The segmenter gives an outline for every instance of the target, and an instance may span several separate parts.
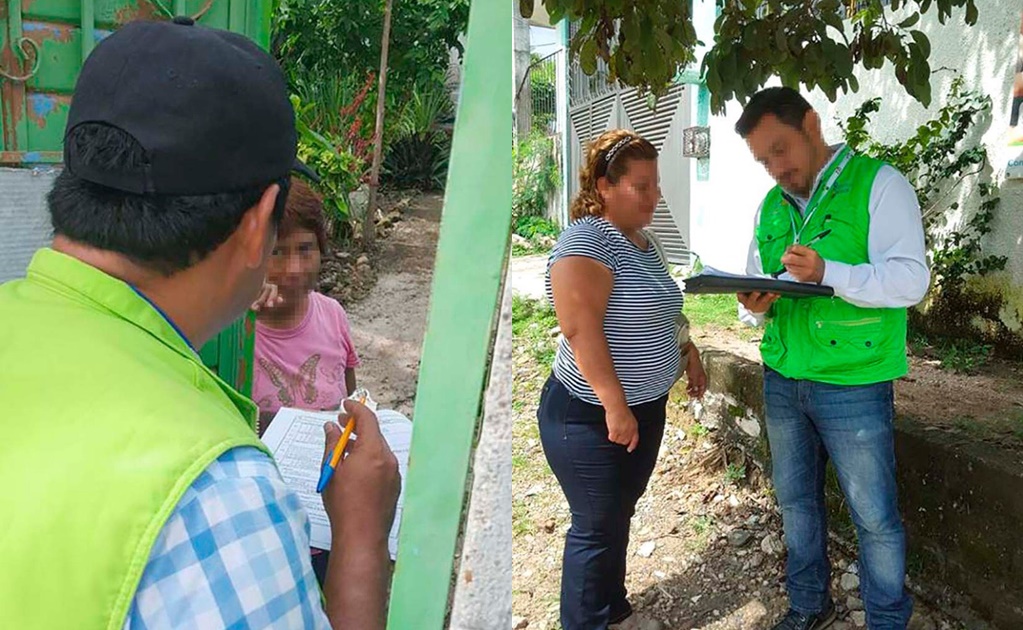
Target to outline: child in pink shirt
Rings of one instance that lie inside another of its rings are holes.
[[[260,409],[260,433],[281,406],[318,410],[334,410],[340,407],[342,399],[356,388],[355,368],[359,365],[359,358],[351,338],[351,331],[346,313],[337,301],[316,292],[322,255],[326,253],[327,238],[324,225],[322,199],[303,182],[296,179],[292,184],[278,233],[277,243],[268,265],[268,283],[276,286],[279,299],[274,304],[257,306],[253,397]]]
[[[353,344],[346,312],[336,300],[315,292],[309,292],[301,307],[305,312],[296,326],[281,329],[261,318],[257,318],[253,396],[260,408],[261,416],[273,417],[281,406],[321,410],[337,410],[343,400],[356,386],[355,368],[359,365],[359,359]]]
[[[337,410],[346,396],[356,388],[355,368],[359,365],[359,358],[351,338],[351,332],[346,312],[336,300],[316,292],[322,257],[328,251],[322,198],[301,180],[293,179],[284,214],[278,229],[278,238],[268,266],[267,283],[276,287],[277,297],[269,300],[262,297],[253,307],[257,312],[253,397],[260,409],[259,434],[263,433],[281,406],[314,410]],[[329,554],[313,548],[313,566],[322,586]]]

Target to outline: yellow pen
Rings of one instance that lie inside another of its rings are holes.
[[[317,493],[322,493],[340,462],[341,458],[355,425],[354,417],[350,417],[342,434],[329,459],[324,463],[316,489]],[[366,398],[365,394],[359,396],[358,403],[365,404]]]

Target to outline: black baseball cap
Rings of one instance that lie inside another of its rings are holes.
[[[86,122],[113,126],[132,136],[146,152],[147,162],[141,169],[106,169],[83,163],[75,147],[64,144],[64,166],[76,177],[122,191],[139,194],[198,195],[232,192],[284,180],[295,170],[317,181],[317,175],[296,159],[297,141],[294,112],[283,73],[273,57],[243,35],[198,25],[189,17],[178,17],[171,21],[140,21],[127,24],[100,42],[84,62],[72,98],[65,133]]]

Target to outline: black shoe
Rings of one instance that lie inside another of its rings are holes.
[[[778,624],[773,627],[773,630],[822,630],[831,626],[836,619],[837,615],[834,603],[829,599],[824,610],[819,613],[808,615],[804,615],[790,609],[788,613]]]

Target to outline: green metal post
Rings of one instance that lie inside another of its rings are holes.
[[[246,28],[246,4],[240,0],[231,0],[229,7],[229,29],[238,32],[243,32]],[[265,49],[266,45],[256,37],[254,32],[253,39]]]
[[[415,407],[413,437],[388,625],[388,630],[435,630],[444,625],[473,447],[475,443],[498,310],[498,299],[507,262],[511,211],[511,93],[506,82],[492,79],[511,75],[511,33],[507,3],[475,0],[471,4],[462,91],[457,118],[425,341]],[[493,553],[510,553],[510,549],[494,549]]]
[[[87,59],[95,44],[94,32],[95,26],[95,0],[82,0],[81,9],[81,34],[82,64]]]
[[[186,0],[174,0],[174,12],[175,16],[183,15],[187,14],[186,4]]]

